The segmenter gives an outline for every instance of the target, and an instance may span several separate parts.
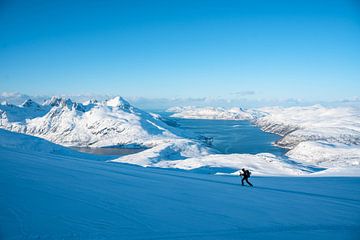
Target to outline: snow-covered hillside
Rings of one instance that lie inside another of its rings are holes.
[[[119,97],[100,103],[94,102],[90,102],[86,105],[80,104],[67,99],[57,98],[53,97],[42,105],[37,104],[29,100],[20,106],[8,105],[0,105],[2,111],[0,127],[10,130],[41,137],[51,141],[57,143],[67,146],[88,146],[97,147],[121,145],[138,145],[151,146],[153,142],[166,138],[176,138],[177,136],[167,129],[165,124],[154,118],[149,114],[133,107],[123,99]]]
[[[167,151],[169,143],[176,151],[175,155],[182,157],[194,157],[213,152],[198,141],[191,140],[187,137],[197,138],[194,136],[188,136],[191,134],[172,127],[168,125],[155,115],[150,114],[132,106],[125,100],[119,96],[104,102],[90,101],[84,104],[74,102],[69,99],[66,99],[53,97],[40,105],[30,100],[19,106],[8,104],[4,104],[0,105],[0,128],[8,130],[40,137],[65,146],[88,147],[105,147],[109,146],[130,147],[146,147],[151,148],[155,147],[160,151]],[[163,154],[161,156],[167,157],[167,155]]]
[[[251,113],[247,112],[240,108],[234,108],[228,109],[217,107],[218,108],[212,107],[206,107],[202,108],[198,107],[193,107],[189,106],[191,107],[176,107],[170,108],[166,111],[171,112],[173,112],[172,117],[182,118],[195,119],[205,119],[228,120],[249,120],[253,118],[253,116]]]
[[[286,154],[291,160],[265,153],[256,155],[244,154],[236,154],[228,155],[220,154],[206,146],[192,134],[175,127],[166,124],[159,115],[151,114],[134,107],[121,97],[117,97],[103,102],[92,100],[82,104],[66,99],[53,97],[41,105],[29,99],[19,106],[3,103],[0,107],[0,128],[40,137],[65,146],[96,147],[116,146],[121,147],[143,147],[148,148],[141,152],[113,159],[114,162],[123,162],[149,167],[192,169],[212,168],[217,169],[230,169],[234,172],[243,167],[248,167],[257,175],[303,175],[323,169],[356,168],[356,171],[340,171],[345,175],[357,173],[360,175],[359,112],[351,108],[341,108],[331,109],[318,106],[303,108],[266,108],[259,110],[253,110],[209,108],[201,109],[196,108],[172,109],[178,111],[178,117],[183,117],[219,119],[249,119],[258,125],[264,130],[279,134],[284,137],[276,143],[291,150]]]
[[[251,117],[243,118],[251,121],[260,127],[262,130],[280,135],[282,138],[275,143],[281,147],[289,149],[286,155],[297,162],[328,168],[339,167],[360,167],[360,112],[359,108],[351,107],[339,107],[333,108],[316,105],[307,107],[291,107],[287,108],[279,107],[272,107],[253,110],[242,110],[244,116],[251,115]],[[174,108],[169,110],[176,112],[173,116],[183,118],[227,119],[228,120],[235,120],[232,110],[209,111],[210,108],[190,108]]]
[[[313,106],[284,108],[278,107],[259,109],[264,113],[264,116],[255,120],[255,123],[260,126],[263,130],[278,134],[283,136],[276,144],[291,150],[286,155],[303,163],[314,164],[323,167],[344,167],[349,166],[360,167],[360,109],[352,107],[346,107],[328,108],[318,105]]]
[[[313,105],[315,106],[303,107],[296,107],[284,108],[280,107],[262,108],[259,110],[265,113],[263,117],[256,119],[256,123],[265,131],[269,131],[284,136],[278,144],[285,147],[291,148],[301,142],[309,140],[312,141],[323,140],[329,142],[358,145],[360,144],[360,109],[351,107],[340,107],[334,108],[324,107],[320,105]]]
[[[250,169],[255,176],[305,176],[324,169],[315,169],[312,165],[298,164],[295,162],[287,160],[269,153],[255,154],[199,154],[197,145],[189,146],[187,143],[188,154],[183,152],[183,156],[179,156],[179,151],[176,146],[170,144],[165,148],[162,146],[143,151],[139,153],[128,155],[112,160],[112,162],[127,163],[148,167],[173,168],[188,170],[197,170],[204,169],[204,172],[211,172],[220,174],[227,173],[238,175],[240,169],[245,168]],[[355,176],[360,176],[360,168],[355,172],[350,172],[342,171],[342,175],[346,176],[350,175]],[[198,157],[191,157],[195,155],[193,152],[197,153]],[[189,157],[182,157],[185,155]]]
[[[231,176],[218,176],[155,168],[141,168],[136,166],[89,159],[87,154],[72,156],[73,152],[62,155],[63,148],[41,139],[1,130],[0,135],[0,239],[7,239],[158,239],[273,239],[357,239],[360,235],[360,178],[319,178],[251,177],[250,181],[254,184],[253,188],[240,186],[240,178]],[[57,149],[61,151],[53,152],[47,149]],[[8,143],[9,138],[13,144]]]

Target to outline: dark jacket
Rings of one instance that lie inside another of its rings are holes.
[[[239,175],[242,176],[245,178],[249,178],[251,174],[249,170],[244,170],[246,171],[242,170],[242,173]]]

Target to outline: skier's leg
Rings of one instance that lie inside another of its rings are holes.
[[[245,178],[242,178],[242,182],[241,180],[242,186],[244,186],[244,182]]]
[[[248,180],[248,178],[246,178],[246,182],[251,186],[253,186]]]

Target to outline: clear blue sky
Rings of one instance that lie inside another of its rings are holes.
[[[211,97],[239,95],[239,97],[294,98],[327,100],[352,97],[360,95],[360,2],[341,0],[307,1],[258,1],[254,0],[218,1],[133,1],[82,1],[52,0],[36,1],[0,0],[0,91],[15,91],[31,94],[74,94],[89,93],[152,97]]]

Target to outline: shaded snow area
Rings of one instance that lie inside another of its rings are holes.
[[[330,173],[335,173],[347,175],[346,172],[352,175],[359,175],[360,169],[360,109],[355,107],[342,107],[332,108],[317,105],[306,107],[291,107],[287,108],[279,107],[271,107],[252,110],[241,110],[252,116],[247,118],[252,122],[260,127],[264,131],[274,133],[283,137],[275,144],[279,146],[290,150],[285,155],[299,164],[310,165],[321,168],[335,168],[325,172]],[[183,108],[175,108],[169,109],[175,112],[172,116],[183,118],[227,119],[228,120],[233,120],[234,116],[231,110],[209,111],[210,108],[200,108],[187,107]]]
[[[360,239],[360,178],[311,177],[307,178],[285,177],[250,177],[255,187],[241,187],[239,177],[202,174],[185,171],[154,168],[144,168],[132,165],[89,159],[89,155],[68,151],[62,152],[65,148],[38,138],[0,130],[0,143],[0,239],[191,239],[323,239]],[[12,139],[10,144],[5,139]]]

